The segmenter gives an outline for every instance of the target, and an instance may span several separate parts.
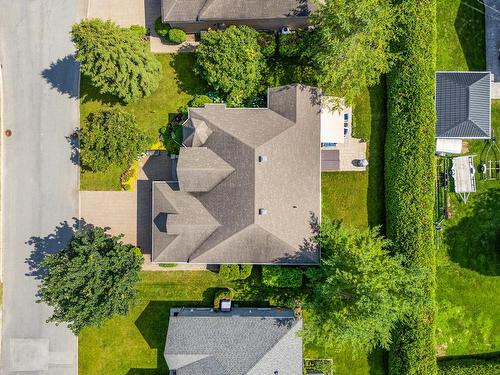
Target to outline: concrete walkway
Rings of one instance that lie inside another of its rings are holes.
[[[500,82],[500,62],[499,58],[500,52],[500,0],[484,0],[485,16],[485,26],[486,48],[486,60],[487,70],[493,73],[495,82]],[[500,99],[500,95],[496,97]]]

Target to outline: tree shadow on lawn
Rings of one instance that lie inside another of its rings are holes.
[[[485,36],[484,31],[485,25],[484,8],[482,2],[475,0],[461,0],[457,13],[454,25],[468,68],[472,71],[477,70],[484,70],[486,66],[485,55]],[[477,9],[484,9],[480,11]]]
[[[100,93],[99,89],[92,84],[90,77],[89,77],[81,73],[80,86],[80,93],[81,103],[84,104],[88,102],[98,102],[109,106],[113,106],[117,104],[126,104],[116,96],[109,94],[104,94]]]
[[[500,189],[496,188],[492,188],[480,193],[476,193],[468,202],[469,207],[464,207],[465,215],[455,222],[445,228],[443,241],[448,248],[448,253],[452,261],[457,263],[464,267],[478,272],[484,275],[489,275],[496,276],[500,275],[500,265],[498,257],[498,250],[500,246]]]
[[[179,90],[191,95],[204,94],[208,91],[208,89],[203,79],[196,75],[193,69],[195,62],[195,53],[176,53],[174,56],[170,64],[175,71],[176,75],[175,79],[176,79]]]

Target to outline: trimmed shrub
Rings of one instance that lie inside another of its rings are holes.
[[[205,95],[195,95],[195,96],[189,103],[189,107],[204,107],[205,104],[209,104],[214,102],[213,101],[209,96]]]
[[[161,17],[158,17],[155,21],[154,25],[156,33],[162,38],[167,41],[170,28],[169,25],[162,22]]]
[[[391,251],[405,255],[406,266],[418,268],[429,274],[422,288],[425,293],[426,301],[424,312],[417,317],[399,324],[393,335],[393,341],[390,352],[390,374],[437,374],[434,318],[435,308],[435,256],[433,218],[435,169],[434,150],[435,120],[434,99],[434,88],[436,21],[436,0],[403,0],[398,2],[396,26],[398,31],[398,40],[393,44],[394,52],[400,54],[400,58],[395,62],[387,81],[388,93],[388,120],[385,150],[385,179],[387,234],[393,245]]]
[[[220,309],[220,305],[222,300],[232,300],[234,297],[234,290],[229,288],[224,288],[217,291],[216,292],[214,298],[214,309],[218,310]]]
[[[168,39],[172,42],[178,44],[180,44],[186,41],[186,34],[183,30],[177,29],[170,29],[168,32]]]
[[[287,266],[279,266],[267,265],[262,267],[262,280],[263,284],[270,287],[285,288],[297,288],[302,286],[303,271],[300,269]]]
[[[129,29],[135,34],[136,34],[138,38],[142,39],[148,34],[148,30],[146,27],[139,25],[131,25]]]
[[[438,361],[438,375],[483,375],[500,374],[500,356],[489,358],[461,358],[445,359]]]
[[[222,264],[219,270],[219,274],[224,280],[229,281],[243,280],[249,277],[251,273],[252,269],[252,265],[248,264],[239,265],[237,264]]]

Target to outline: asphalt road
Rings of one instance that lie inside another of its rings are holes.
[[[72,151],[67,139],[78,124],[78,66],[70,56],[74,51],[68,35],[71,24],[78,21],[81,12],[79,0],[0,0],[0,61],[3,67],[4,129],[11,129],[13,135],[8,138],[2,132],[3,173],[2,186],[3,258],[3,283],[2,374],[16,374],[20,371],[27,371],[31,374],[77,374],[77,338],[65,327],[45,322],[51,311],[45,304],[36,303],[37,280],[26,274],[30,272],[27,260],[30,256],[35,265],[42,252],[53,252],[64,246],[71,234],[71,226],[78,215],[78,168],[72,160]]]

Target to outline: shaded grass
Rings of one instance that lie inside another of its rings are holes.
[[[481,1],[473,0],[438,0],[437,5],[437,70],[465,71],[472,70],[482,70],[486,69],[485,54],[484,11],[484,7]]]
[[[159,139],[159,129],[169,123],[175,115],[180,107],[187,104],[196,94],[203,94],[207,91],[204,82],[194,74],[192,68],[194,64],[194,54],[187,53],[179,54],[159,54],[155,56],[161,62],[163,74],[159,87],[155,93],[134,103],[124,104],[118,99],[110,95],[102,95],[91,83],[88,77],[82,75],[80,90],[80,121],[82,125],[89,113],[104,108],[118,106],[136,116],[139,127],[154,139],[156,143]],[[120,190],[119,177],[126,165],[114,167],[105,172],[97,173],[86,171],[81,171],[81,190]]]
[[[366,172],[336,172],[322,173],[322,214],[338,220],[343,220],[346,224],[361,228],[368,226],[383,225],[385,221],[384,200],[383,165],[383,156],[386,122],[386,104],[385,81],[377,86],[367,91],[355,100],[353,111],[353,137],[362,138],[368,141],[368,159],[370,164]]]

